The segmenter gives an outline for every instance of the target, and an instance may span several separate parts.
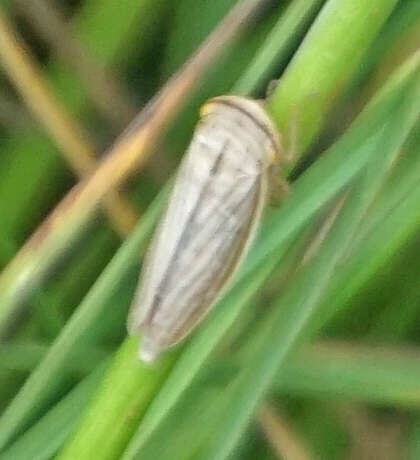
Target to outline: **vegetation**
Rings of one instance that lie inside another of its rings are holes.
[[[416,0],[291,0],[287,2],[243,1],[250,9],[251,20],[238,21],[241,10],[234,0],[125,0],[83,0],[76,2],[53,2],[49,0],[10,0],[0,5],[0,61],[3,71],[0,93],[0,330],[0,399],[3,410],[0,420],[0,460],[187,459],[414,459],[420,458],[420,328],[419,240],[420,232],[420,3]],[[166,199],[169,181],[188,143],[202,103],[211,96],[232,93],[265,99],[265,90],[272,79],[280,79],[266,102],[292,160],[284,172],[292,188],[281,204],[268,208],[257,240],[230,291],[188,340],[164,355],[154,366],[138,361],[139,338],[126,338],[125,320],[138,277],[142,257]],[[162,96],[132,129],[122,134],[132,118],[164,86]],[[205,58],[180,68],[207,38]],[[229,26],[210,34],[236,3]]]

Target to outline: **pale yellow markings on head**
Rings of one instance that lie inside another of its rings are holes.
[[[210,115],[224,106],[227,106],[247,114],[262,131],[266,134],[268,141],[267,149],[270,153],[269,164],[274,164],[280,162],[282,153],[284,150],[282,146],[281,137],[272,118],[267,112],[262,101],[258,101],[244,97],[238,96],[229,95],[225,96],[220,96],[209,100],[200,108],[200,116],[205,117]]]

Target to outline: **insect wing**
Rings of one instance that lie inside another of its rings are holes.
[[[167,209],[158,228],[146,258],[137,295],[132,307],[129,319],[129,329],[131,333],[141,332],[143,337],[141,355],[143,360],[151,360],[162,350],[178,342],[199,322],[225,289],[247,251],[258,225],[266,196],[267,176],[275,155],[280,148],[275,129],[260,105],[254,101],[236,97],[221,97],[209,102],[202,111],[203,119],[199,124],[179,171]]]
[[[181,168],[166,212],[148,254],[136,304],[142,308],[134,308],[131,319],[131,330],[143,330],[144,340],[153,342],[155,348],[164,348],[181,340],[217,299],[235,271],[252,238],[265,198],[265,174],[246,174],[233,164],[231,150],[236,147],[230,136],[219,138],[217,142],[208,143],[205,133],[199,131]]]

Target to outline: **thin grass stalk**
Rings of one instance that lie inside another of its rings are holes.
[[[23,301],[44,279],[50,268],[69,247],[75,242],[96,212],[101,201],[111,189],[116,187],[144,163],[151,148],[161,135],[164,129],[178,112],[182,103],[214,60],[228,44],[238,37],[253,16],[266,0],[246,0],[235,6],[191,59],[167,84],[153,101],[137,117],[110,150],[99,166],[88,179],[82,181],[73,188],[25,244],[0,275],[0,337],[6,333],[11,319]]]
[[[290,460],[311,460],[312,457],[307,450],[300,439],[296,435],[291,428],[285,415],[281,414],[272,406],[266,403],[260,409],[258,413],[258,422],[260,427],[272,448],[277,455],[279,459]]]
[[[76,37],[72,25],[67,23],[58,3],[53,4],[50,0],[14,0],[19,12],[30,22],[56,55],[60,59],[69,64],[84,84],[93,103],[104,117],[115,127],[119,129],[123,127],[134,118],[136,110],[121,82],[116,77],[115,72],[106,71],[104,67],[100,65]]]
[[[66,338],[62,337],[51,350],[47,358],[38,369],[36,373],[29,378],[23,390],[19,396],[9,408],[4,420],[6,423],[0,430],[2,434],[5,428],[9,429],[16,416],[20,417],[20,423],[22,423],[22,417],[27,417],[29,409],[33,409],[36,400],[38,405],[42,397],[40,391],[45,392],[44,386],[46,381],[50,381],[54,379],[54,375],[59,371],[60,367],[51,368],[51,365],[56,366],[62,366],[66,359],[70,359],[70,352],[75,346],[78,339],[78,329],[82,326],[89,329],[89,323],[95,322],[98,314],[103,314],[101,303],[112,294],[109,291],[118,281],[117,273],[125,263],[124,259],[131,253],[130,259],[134,262],[139,251],[138,242],[132,241],[125,254],[119,257],[119,262],[115,261],[114,270],[110,266],[109,276],[105,276],[99,285],[95,288],[96,294],[92,292],[87,301],[85,306],[83,315],[81,310],[76,321],[72,321],[71,327],[66,328]],[[171,388],[176,389],[176,394],[182,391],[183,384],[173,382],[173,383],[168,382]],[[89,308],[94,306],[97,311],[93,316],[89,311]],[[199,350],[191,349],[192,356],[197,356]],[[211,329],[206,331],[214,337],[214,331]],[[179,370],[185,378],[185,371],[180,368]],[[147,434],[146,424],[144,428]],[[192,368],[189,364],[187,368]],[[206,334],[200,334],[204,337]]]
[[[267,318],[267,322],[257,334],[265,338],[262,346],[251,354],[250,362],[238,379],[235,386],[236,390],[228,406],[224,420],[203,458],[207,460],[220,460],[228,457],[239,441],[259,401],[273,380],[277,372],[290,352],[310,329],[311,335],[321,327],[318,320],[316,329],[310,325],[312,319],[318,313],[322,301],[336,269],[348,250],[362,220],[377,194],[392,163],[391,159],[396,157],[412,126],[414,125],[420,110],[414,101],[418,101],[420,84],[416,74],[395,111],[394,125],[388,123],[384,128],[378,141],[377,148],[362,176],[352,188],[351,194],[340,215],[318,254],[309,264],[304,267],[301,274],[273,307],[273,313]],[[407,128],[397,133],[399,126],[397,119]],[[388,135],[394,140],[389,146]],[[385,163],[383,167],[376,167],[381,163]]]
[[[276,305],[275,314],[271,315],[271,331],[266,327],[265,334],[272,353],[279,359],[264,357],[268,347],[265,343],[255,352],[255,359],[250,362],[236,382],[234,396],[228,406],[222,426],[215,434],[209,446],[203,453],[203,458],[207,460],[225,459],[230,455],[239,442],[242,432],[246,428],[259,400],[268,388],[269,383],[274,377],[279,366],[278,361],[283,360],[297,340],[298,334],[314,312],[315,308],[330,277],[343,252],[339,250],[338,245],[331,243],[337,241],[337,236],[345,232],[348,243],[352,235],[348,233],[349,226],[354,220],[354,215],[360,205],[351,203],[344,207],[341,213],[317,256],[306,266],[301,275],[292,285],[295,289],[289,288],[281,305]],[[295,307],[298,302],[305,307],[292,315],[284,312],[286,303]],[[279,329],[280,317],[288,325]],[[261,365],[255,367],[257,356]],[[298,292],[297,285],[300,292],[305,294],[305,300]],[[322,274],[322,278],[314,275],[316,269],[318,274]],[[276,367],[270,364],[276,360]],[[253,390],[249,389],[252,381]],[[251,368],[254,376],[250,376]],[[232,408],[236,408],[232,414]]]
[[[217,343],[238,316],[240,311],[264,281],[284,252],[287,245],[287,239],[311,218],[319,208],[313,205],[325,204],[341,190],[362,167],[374,151],[378,138],[372,135],[372,129],[380,129],[383,116],[393,110],[394,105],[400,94],[401,88],[405,88],[418,64],[416,59],[402,67],[387,84],[354,123],[342,141],[333,147],[318,163],[320,170],[312,168],[296,182],[293,193],[287,202],[268,223],[267,228],[271,232],[261,231],[264,236],[251,254],[231,293],[222,301],[201,331],[197,333],[178,361],[163,389],[156,397],[124,455],[124,460],[134,458],[136,454],[147,441],[191,382]],[[357,169],[352,170],[352,176],[345,177],[340,173],[340,169],[347,170],[346,162],[351,160]],[[316,182],[324,193],[328,190],[328,195],[319,196],[315,187]],[[357,145],[355,139],[368,138],[363,147]],[[330,171],[331,185],[325,183],[325,171]],[[267,272],[257,270],[264,262]],[[288,226],[287,222],[293,222],[293,230]],[[311,184],[310,194],[305,184]],[[270,243],[271,235],[276,239]],[[337,181],[332,177],[337,173]]]
[[[347,341],[333,340],[323,340],[312,345],[305,345],[294,353],[292,358],[287,360],[277,374],[273,384],[275,392],[303,397],[317,397],[338,399],[345,398],[392,407],[412,408],[420,406],[420,363],[418,349],[412,346],[365,345]],[[333,377],[340,374],[340,380]]]
[[[4,230],[14,241],[17,237],[21,241],[22,236],[33,230],[33,218],[39,221],[51,207],[51,177],[55,176],[54,191],[64,193],[62,180],[68,177],[62,161],[58,160],[57,152],[49,138],[32,125],[24,131],[12,132],[6,139],[6,144],[12,148],[13,155],[6,155],[9,174],[5,176],[0,184],[0,212],[6,213],[7,218],[2,221]],[[106,68],[117,65],[120,71],[128,65],[127,58],[134,52],[143,53],[150,41],[150,31],[164,16],[169,6],[167,0],[126,0],[123,8],[119,0],[108,0],[99,3],[95,0],[85,0],[81,4],[71,22],[73,30],[86,48],[94,50],[96,59]],[[56,93],[60,95],[68,111],[80,117],[89,112],[88,97],[80,81],[71,70],[56,59],[52,59],[45,66],[46,77],[53,85]],[[32,170],[30,175],[21,174],[23,162]],[[13,206],[7,206],[9,196],[13,196]],[[36,149],[40,154],[35,159],[31,149]],[[37,196],[37,200],[33,201],[32,196]]]
[[[79,417],[80,412],[83,408],[89,402],[109,363],[105,362],[99,365],[68,394],[63,399],[41,418],[14,444],[0,454],[0,460],[48,460],[55,454],[64,441],[70,434],[76,421]]]
[[[245,71],[232,88],[232,92],[236,94],[247,95],[251,94],[262,87],[268,76],[273,73],[274,68],[278,67],[279,63],[286,60],[292,48],[303,35],[305,30],[315,17],[325,1],[323,0],[297,0],[290,3],[277,22]]]
[[[36,63],[35,59],[30,55],[29,51],[7,18],[4,12],[0,10],[0,56],[3,66],[7,72],[11,81],[20,93],[28,107],[55,141],[68,164],[80,177],[84,177],[93,171],[97,167],[94,153],[96,149],[80,125],[70,115],[54,96]],[[105,205],[115,228],[122,237],[126,236],[133,228],[138,218],[137,213],[127,199],[120,192],[110,191],[105,201]]]
[[[298,157],[317,136],[325,120],[325,116],[340,93],[353,75],[358,64],[397,4],[399,0],[375,0],[367,3],[363,0],[328,0],[324,6],[286,70],[269,101],[269,106],[275,118],[278,127],[283,136],[286,148]],[[332,52],[338,48],[341,52]]]
[[[410,409],[420,406],[419,392],[420,370],[419,354],[417,348],[360,345],[356,343],[330,340],[324,340],[311,345],[305,345],[294,354],[284,365],[277,375],[272,387],[276,394],[303,397],[325,398],[331,400],[346,398],[353,400],[392,407],[400,407]],[[73,412],[68,408],[74,408],[77,401],[82,408],[94,392],[99,382],[99,374],[90,386],[90,376],[75,388],[0,456],[0,460],[46,460],[54,453],[67,437],[78,421],[79,415],[77,409]],[[58,411],[61,415],[59,419],[63,418],[63,423],[56,420]],[[54,439],[54,443],[44,442],[45,439]],[[90,390],[82,389],[86,382]],[[54,426],[54,434],[50,431]],[[340,379],[335,378],[340,374]]]
[[[56,459],[65,459],[76,458],[80,460],[88,460],[96,457],[106,460],[118,459],[123,451],[154,395],[160,388],[176,359],[176,353],[170,353],[163,357],[159,366],[150,366],[139,361],[135,352],[139,341],[131,338],[124,343],[117,353],[122,359],[115,359],[94,397],[89,409],[83,415],[82,423],[85,428],[82,435],[78,431],[76,437],[70,437],[71,441],[66,443],[64,449],[57,455]],[[108,403],[100,419],[98,419],[95,404],[95,400],[103,400],[102,394],[110,392],[108,391],[111,384],[115,397],[107,400]],[[119,387],[115,386],[116,379],[114,375],[119,375],[125,374],[125,379],[121,379]],[[107,432],[107,437],[98,437],[98,433]],[[117,411],[121,416],[117,418],[114,416]],[[136,391],[139,387],[143,391]]]
[[[80,332],[77,325],[83,323],[87,329],[90,324],[82,310],[88,314],[89,309],[94,305],[100,309],[103,304],[105,297],[111,295],[108,288],[114,285],[116,281],[112,281],[106,276],[104,279],[104,283],[100,282],[97,287],[96,293],[104,292],[105,296],[101,302],[95,294],[90,295],[88,300],[79,307],[80,320],[70,322],[57,342],[52,348],[47,356],[43,361],[41,365],[28,380],[24,387],[8,411],[8,418],[7,431],[13,424],[16,416],[18,424],[24,423],[35,400],[38,401],[37,405],[41,407],[45,392],[42,388],[46,381],[40,376],[47,376],[50,381],[54,380],[62,367],[66,365],[66,361],[69,356],[68,352],[70,348],[74,348],[80,336]],[[140,252],[139,246],[136,250],[132,245],[133,261]],[[121,264],[116,261],[115,268]],[[150,214],[150,209],[144,219]],[[71,337],[71,341],[67,340]]]
[[[138,261],[139,254],[143,251],[163,205],[165,192],[163,192],[160,199],[155,201],[131,236],[127,239],[76,310],[44,357],[25,382],[9,406],[5,409],[0,420],[0,449],[7,445],[21,431],[51,402],[61,381],[63,372],[81,349],[84,340],[103,316],[107,314],[107,308],[116,308],[112,302],[113,296],[118,288]]]
[[[48,352],[50,345],[46,343],[26,340],[18,340],[8,343],[0,344],[0,369],[9,369],[18,370],[24,372],[30,372],[35,368]],[[89,373],[102,361],[109,355],[110,351],[98,346],[87,346],[81,352],[76,355],[74,360],[68,363],[68,367],[64,370],[69,373],[80,374]]]

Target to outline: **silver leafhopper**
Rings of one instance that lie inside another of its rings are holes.
[[[225,290],[247,252],[256,233],[267,197],[268,181],[272,167],[280,160],[281,148],[279,135],[273,122],[260,102],[237,96],[222,96],[210,100],[202,108],[201,117],[186,154],[181,164],[167,208],[158,227],[146,256],[137,292],[129,315],[128,326],[130,334],[142,334],[140,356],[143,361],[151,361],[164,350],[180,341],[199,323]]]

